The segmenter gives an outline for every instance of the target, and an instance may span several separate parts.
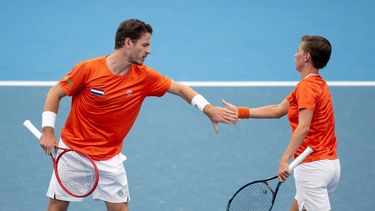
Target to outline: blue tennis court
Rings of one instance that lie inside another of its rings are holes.
[[[128,158],[126,164],[132,200],[129,207],[134,210],[225,210],[226,202],[236,189],[245,183],[257,179],[274,175],[278,166],[278,160],[287,144],[290,131],[287,120],[256,120],[242,121],[236,127],[220,125],[221,133],[217,136],[207,119],[175,96],[168,95],[161,99],[151,99],[147,100],[133,129],[125,142],[124,152]],[[1,87],[1,123],[2,131],[1,138],[3,145],[1,152],[3,169],[0,176],[3,182],[1,186],[1,202],[3,210],[40,210],[45,208],[47,201],[45,194],[52,168],[49,157],[44,155],[33,136],[22,127],[23,119],[28,118],[40,126],[40,115],[43,103],[44,95],[48,88],[32,87]],[[360,197],[363,192],[371,193],[374,184],[371,179],[375,174],[372,164],[375,160],[372,155],[375,149],[372,144],[374,133],[372,124],[375,87],[333,87],[332,92],[336,115],[337,127],[336,131],[339,142],[339,154],[342,166],[342,178],[332,205],[337,210],[371,210],[372,204],[370,198]],[[278,88],[207,88],[197,87],[197,89],[215,104],[219,104],[219,99],[223,98],[240,104],[259,105],[273,102],[290,91],[292,87]],[[280,191],[274,210],[284,210],[288,207],[294,191],[294,184],[291,177]],[[86,199],[83,203],[73,203],[70,210],[105,210],[103,203]],[[69,100],[64,100],[58,120],[58,129],[66,116],[69,106]],[[23,199],[16,203],[16,199]]]
[[[111,53],[115,30],[121,20],[136,17],[150,23],[154,29],[152,53],[145,63],[177,81],[225,81],[229,82],[244,81],[298,81],[298,74],[294,69],[293,59],[300,37],[305,34],[320,34],[330,39],[334,50],[331,61],[322,74],[327,81],[375,82],[373,51],[375,47],[375,2],[368,0],[350,2],[317,0],[309,3],[288,0],[281,3],[273,1],[176,1],[164,0],[156,2],[143,0],[134,2],[114,1],[108,4],[97,1],[65,1],[61,2],[16,0],[0,2],[0,39],[0,70],[0,111],[1,143],[0,198],[1,210],[45,210],[48,200],[45,195],[52,170],[50,158],[44,155],[35,138],[23,128],[22,122],[28,118],[40,127],[44,98],[50,86],[8,86],[6,82],[23,81],[57,81],[76,63],[82,60]],[[134,126],[125,141],[123,152],[128,158],[125,164],[129,181],[131,197],[130,210],[212,211],[225,210],[227,201],[238,188],[249,181],[273,176],[276,172],[280,156],[289,141],[290,129],[287,119],[275,120],[243,120],[235,126],[220,125],[220,134],[216,134],[207,118],[178,97],[167,94],[161,98],[150,98],[146,101]],[[336,134],[338,138],[338,149],[342,170],[341,180],[332,203],[333,211],[372,210],[375,184],[372,179],[375,175],[374,164],[374,131],[375,85],[361,86],[331,86],[336,119]],[[220,105],[221,98],[239,105],[257,106],[279,102],[292,91],[293,86],[193,86],[213,104]],[[292,177],[280,188],[274,211],[287,210],[294,195],[294,181]],[[69,210],[105,210],[104,204],[87,198],[83,203],[71,203]],[[60,128],[69,112],[70,98],[64,98],[60,108],[56,128]]]

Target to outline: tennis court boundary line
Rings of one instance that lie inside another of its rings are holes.
[[[288,87],[295,86],[299,81],[181,81],[179,82],[189,86],[196,87]],[[0,81],[0,86],[6,86],[21,87],[25,86],[32,87],[47,87],[55,85],[58,81]],[[375,86],[375,81],[327,81],[328,85],[331,86],[359,87],[364,86]]]

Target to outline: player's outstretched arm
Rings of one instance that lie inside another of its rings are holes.
[[[168,92],[179,96],[183,98],[187,102],[195,106],[200,110],[207,115],[213,124],[214,128],[217,133],[219,132],[218,123],[232,124],[236,124],[238,120],[237,116],[234,111],[232,111],[226,108],[221,108],[212,106],[204,97],[191,88],[183,84],[173,81],[172,82]]]
[[[243,107],[239,107],[232,104],[223,100],[222,102],[228,110],[234,111],[238,117],[238,118],[242,119],[251,118],[280,118],[287,114],[287,112],[289,107],[289,103],[285,98],[281,103],[274,105],[269,105],[255,108]]]

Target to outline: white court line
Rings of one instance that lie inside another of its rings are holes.
[[[0,86],[34,86],[38,87],[47,86],[52,86],[56,84],[58,82],[56,81],[0,81]]]
[[[296,85],[299,81],[181,81],[181,83],[194,87],[291,87]],[[0,81],[0,86],[33,86],[38,87],[51,86],[55,85],[58,81]],[[375,81],[327,81],[328,85],[331,86],[375,86]]]
[[[299,82],[297,81],[247,81],[241,82],[237,81],[229,82],[225,81],[209,82],[190,81],[188,82],[180,82],[190,86],[215,87],[292,87],[290,86],[294,87]],[[375,81],[327,81],[328,85],[331,86],[375,86]]]

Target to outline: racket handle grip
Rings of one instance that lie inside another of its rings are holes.
[[[41,132],[32,124],[30,120],[25,120],[23,123],[24,126],[39,140],[41,136]]]
[[[314,151],[308,146],[293,162],[289,164],[289,172],[290,172],[298,165],[309,155]]]

